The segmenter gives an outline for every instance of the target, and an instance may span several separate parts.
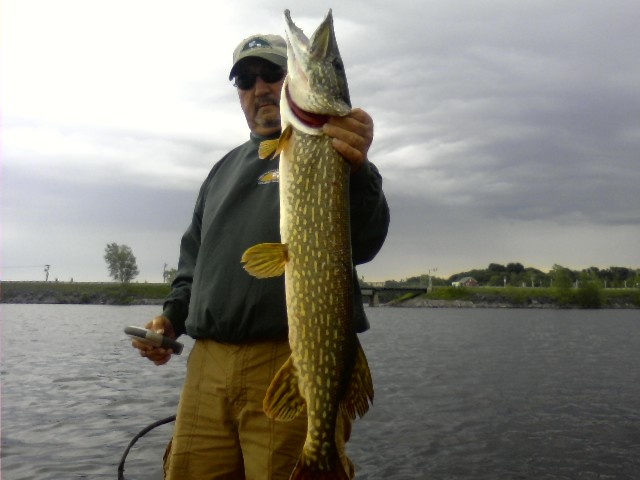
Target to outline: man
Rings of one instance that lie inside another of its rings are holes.
[[[300,454],[306,434],[306,417],[302,415],[290,422],[273,421],[264,414],[262,404],[265,393],[276,372],[290,355],[283,278],[256,279],[243,270],[240,259],[247,247],[266,242],[279,242],[279,201],[277,160],[258,159],[258,144],[280,135],[280,93],[286,72],[286,43],[281,37],[273,35],[255,35],[242,41],[234,52],[230,80],[234,79],[241,106],[251,133],[249,141],[231,151],[214,166],[200,190],[191,224],[182,238],[178,273],[161,314],[146,326],[173,338],[185,333],[196,339],[189,361],[172,441],[165,460],[165,476],[170,480],[209,479],[288,479]],[[381,248],[387,233],[389,213],[378,172],[366,157],[373,138],[373,121],[362,109],[354,109],[348,117],[331,119],[323,130],[351,166],[350,197],[353,262],[358,264],[370,261]],[[134,341],[141,354],[158,365],[166,364],[173,352]],[[350,418],[339,418],[338,432],[341,460],[352,478],[353,466],[346,457],[343,446],[350,434]],[[368,329],[354,268],[354,314],[358,333]]]

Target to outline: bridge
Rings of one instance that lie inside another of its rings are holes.
[[[362,298],[369,298],[369,306],[374,307],[379,307],[379,292],[386,292],[411,293],[415,296],[429,292],[430,288],[426,286],[422,285],[385,286],[384,281],[379,283],[369,283],[365,286],[361,286]]]

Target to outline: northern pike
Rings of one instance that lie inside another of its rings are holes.
[[[350,233],[349,183],[350,167],[343,157],[337,153],[321,127],[333,116],[346,116],[352,111],[345,71],[336,41],[331,10],[310,39],[294,24],[287,9],[284,13],[288,56],[288,72],[283,85],[280,107],[282,131],[280,138],[260,145],[260,157],[265,158],[279,155],[280,231],[282,243],[259,244],[248,249],[243,256],[244,268],[253,275],[260,278],[284,275],[291,355],[273,379],[264,400],[264,409],[267,415],[278,420],[291,420],[307,409],[307,439],[290,479],[349,479],[339,458],[336,435],[336,425],[340,410],[352,418],[364,415],[373,399],[373,384],[365,355],[356,333],[353,318],[353,287]]]

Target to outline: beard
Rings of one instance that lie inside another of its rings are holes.
[[[256,118],[256,124],[263,128],[273,128],[280,127],[280,119],[279,115],[275,116],[264,117],[260,116]]]
[[[279,104],[276,98],[270,97],[265,97],[256,102],[255,109],[256,111],[254,119],[256,125],[265,128],[275,128],[280,126],[280,119]]]

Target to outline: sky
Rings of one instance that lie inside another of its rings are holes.
[[[513,262],[547,271],[556,263],[574,269],[617,266],[640,268],[640,68],[638,59],[640,2],[620,0],[467,0],[323,1],[99,0],[1,0],[0,11],[1,271],[1,280],[45,280],[44,265],[50,265],[50,281],[109,281],[103,250],[111,241],[132,247],[140,272],[137,281],[161,282],[164,266],[177,267],[180,238],[189,223],[198,189],[212,166],[229,150],[247,140],[249,132],[228,74],[233,49],[241,39],[255,33],[284,33],[283,10],[288,7],[295,22],[310,36],[331,6],[354,105],[368,111],[375,123],[375,138],[368,158],[380,168],[391,213],[390,231],[383,249],[371,263],[359,267],[359,275],[370,281],[397,280],[429,273],[445,278],[457,272]]]

